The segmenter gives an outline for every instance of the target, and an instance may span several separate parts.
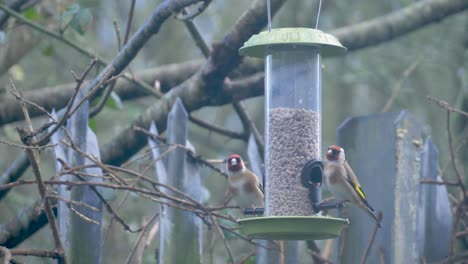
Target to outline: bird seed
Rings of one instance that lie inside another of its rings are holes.
[[[267,165],[268,169],[266,183],[267,192],[266,201],[266,216],[304,216],[313,215],[314,211],[309,198],[309,190],[301,184],[301,179],[300,174],[303,167],[307,160],[314,158],[320,158],[321,131],[320,128],[320,116],[318,112],[302,109],[278,107],[270,109],[269,116],[268,158]]]

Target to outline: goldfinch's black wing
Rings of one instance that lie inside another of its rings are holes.
[[[258,186],[260,190],[262,193],[263,194],[265,194],[264,189],[261,183],[258,183]]]
[[[351,185],[353,189],[357,194],[363,203],[365,205],[373,212],[374,210],[367,200],[363,190],[358,181],[356,176],[349,165],[347,161],[344,162],[344,167],[346,171],[346,178],[347,182]]]

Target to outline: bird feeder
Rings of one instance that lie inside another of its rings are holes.
[[[300,174],[309,160],[321,160],[321,114],[322,102],[321,57],[343,54],[346,50],[336,37],[316,29],[302,28],[279,28],[253,35],[238,52],[242,55],[265,58],[265,174],[265,207],[264,216],[239,220],[241,226],[246,234],[255,238],[300,240],[307,239],[325,239],[337,237],[348,220],[330,217],[316,216],[314,206],[320,200],[320,190],[311,184],[305,183]]]

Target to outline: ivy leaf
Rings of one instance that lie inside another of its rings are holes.
[[[40,19],[40,15],[39,14],[34,7],[31,7],[27,9],[23,12],[24,17],[32,21],[35,21]]]
[[[89,119],[88,124],[89,128],[95,133],[97,133],[97,124],[96,119],[97,118],[93,117]]]
[[[68,6],[63,13],[59,18],[60,26],[60,32],[62,33],[66,31],[72,20],[75,16],[80,10],[81,8],[79,4],[73,4],[69,6]]]
[[[119,110],[123,108],[123,105],[121,99],[118,95],[118,94],[113,91],[110,95],[105,104],[105,106],[115,110]]]
[[[75,14],[70,23],[70,26],[77,32],[82,35],[87,31],[90,25],[92,20],[92,16],[91,12],[89,8],[83,8],[85,9],[81,9]]]
[[[53,55],[55,53],[55,49],[53,45],[51,44],[49,45],[45,48],[42,50],[42,54],[45,56],[49,57]]]

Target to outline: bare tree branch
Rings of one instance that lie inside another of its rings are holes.
[[[233,104],[234,108],[236,111],[242,123],[245,130],[248,134],[252,133],[254,136],[257,146],[258,146],[260,155],[263,157],[264,153],[264,146],[265,146],[263,137],[260,133],[252,119],[250,117],[242,102],[238,101],[234,101]]]
[[[0,246],[0,253],[2,253],[1,255],[3,259],[3,264],[9,264],[12,257],[12,255],[10,251],[9,252],[8,248]]]
[[[202,64],[202,60],[195,60],[177,64],[170,64],[152,69],[145,70],[136,75],[135,78],[140,80],[145,83],[153,83],[157,80],[160,82],[161,90],[169,90],[169,88],[177,85],[191,76]],[[64,108],[73,94],[76,82],[67,84],[24,92],[24,97],[30,101],[32,101],[41,106],[47,111],[51,111],[53,108],[58,109]],[[0,100],[0,125],[6,124],[25,119],[21,114],[21,110],[19,106],[10,96],[4,95]],[[129,100],[149,95],[148,92],[137,89],[136,85],[127,80],[121,78],[116,81],[115,91],[122,100]],[[44,115],[44,113],[32,106],[27,106],[31,117]],[[85,81],[82,85],[88,85],[90,81]]]
[[[367,245],[365,250],[361,258],[360,264],[365,264],[370,251],[374,242],[378,229],[379,229],[377,224],[375,224]],[[383,215],[381,211],[379,211],[377,215],[377,218],[379,222],[381,222]]]
[[[374,19],[366,21],[353,25],[331,31],[330,33],[338,37],[343,45],[350,51],[380,44],[404,35],[413,31],[421,28],[432,23],[436,23],[453,14],[460,13],[468,8],[468,2],[465,0],[422,0],[409,5],[406,7],[386,15],[380,16]]]
[[[10,9],[17,11],[20,11],[22,5],[28,1],[29,0],[16,0],[11,2],[7,5]],[[4,28],[4,25],[10,16],[8,13],[4,12],[0,12],[0,28]]]
[[[66,264],[67,262],[64,249],[59,233],[57,224],[55,220],[55,216],[53,212],[53,208],[51,204],[49,199],[47,199],[47,190],[42,178],[39,166],[39,154],[38,150],[32,149],[25,149],[26,153],[31,164],[32,169],[37,182],[38,189],[41,197],[44,202],[44,207],[48,222],[51,228],[52,233],[54,240],[55,246],[55,250],[57,250],[60,256],[59,263],[63,263]],[[27,126],[27,130],[17,128],[18,133],[24,145],[31,145],[30,140],[26,141],[25,139],[27,133],[33,133],[33,127],[25,104],[22,100],[20,103],[26,122]],[[16,89],[12,81],[11,83],[12,87],[18,95],[22,96],[20,91]],[[35,140],[33,136],[32,140]]]
[[[102,158],[105,163],[116,164],[120,164],[131,156],[146,144],[146,139],[140,135],[136,135],[132,127],[136,126],[148,128],[152,120],[155,120],[158,129],[165,130],[167,115],[174,100],[178,97],[182,100],[186,109],[190,112],[208,104],[212,104],[217,101],[222,101],[225,95],[219,91],[224,82],[224,79],[230,71],[240,64],[241,58],[238,53],[238,50],[249,37],[260,30],[266,23],[266,11],[265,2],[260,0],[255,2],[242,16],[236,23],[233,28],[225,37],[223,42],[213,45],[213,49],[208,60],[200,70],[194,76],[175,88],[170,90],[167,94],[146,111],[126,129],[109,143],[102,148]],[[274,0],[272,3],[272,13],[275,13],[283,3],[283,0]]]
[[[0,245],[3,245],[9,248],[15,247],[23,241],[33,235],[34,233],[47,224],[47,217],[43,209],[42,201],[40,200],[30,207],[26,208],[19,212],[17,216],[2,225],[0,229]],[[56,215],[56,209],[54,205],[53,210]]]
[[[19,155],[16,158],[10,165],[6,170],[0,177],[0,186],[3,185],[13,182],[14,182],[20,178],[30,165],[29,159],[28,159],[26,154],[25,151],[21,151]],[[9,188],[5,190],[0,190],[0,200],[9,192]]]

